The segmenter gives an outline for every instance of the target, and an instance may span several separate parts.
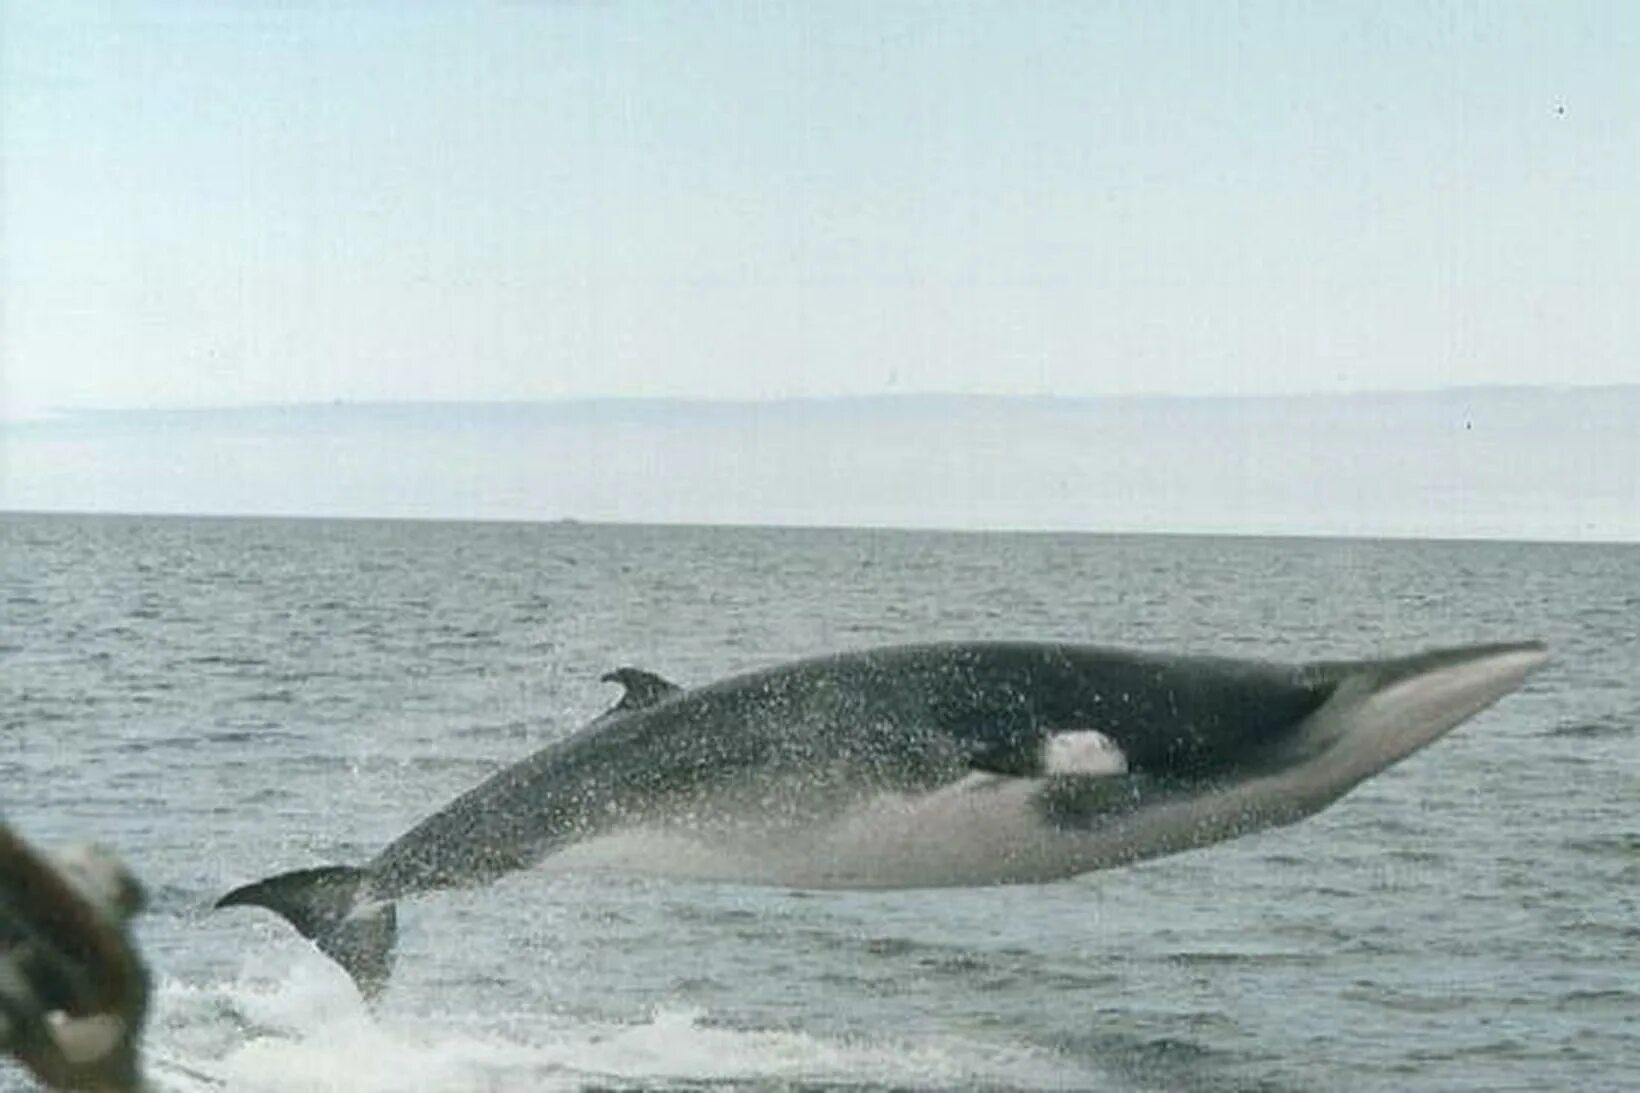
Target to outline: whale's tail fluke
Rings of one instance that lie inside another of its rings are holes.
[[[392,967],[396,937],[396,908],[391,901],[370,901],[362,897],[368,871],[351,866],[330,866],[283,873],[233,890],[217,901],[214,907],[259,906],[278,913],[346,970],[366,999],[375,999],[386,986]]]

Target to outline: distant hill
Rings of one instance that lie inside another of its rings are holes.
[[[1640,385],[1599,388],[1477,388],[1422,392],[1232,398],[1056,398],[925,394],[750,402],[599,398],[525,403],[325,404],[186,410],[77,413],[0,429],[0,509],[41,510],[827,525],[1557,539],[1640,539]]]

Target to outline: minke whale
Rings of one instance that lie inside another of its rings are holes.
[[[583,729],[498,772],[410,829],[366,864],[301,869],[235,888],[215,906],[255,905],[276,911],[345,969],[368,997],[385,987],[393,962],[397,900],[420,892],[479,884],[536,864],[605,865],[798,887],[912,887],[1043,882],[1199,847],[1311,815],[1517,688],[1548,656],[1539,643],[1494,644],[1429,651],[1399,658],[1290,665],[1067,644],[996,642],[895,646],[806,659],[687,689],[631,667],[603,677],[626,687],[622,701]]]

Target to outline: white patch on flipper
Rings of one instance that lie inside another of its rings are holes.
[[[1114,775],[1127,773],[1128,767],[1125,755],[1114,741],[1104,734],[1095,730],[1073,730],[1055,733],[1048,738],[1043,751],[1043,771],[1049,775]]]

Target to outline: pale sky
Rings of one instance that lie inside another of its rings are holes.
[[[1211,394],[1640,381],[1640,4],[1183,4],[169,3],[0,0],[0,416],[28,418],[54,408],[175,406],[330,400],[508,400],[611,394],[749,398],[903,391]]]

